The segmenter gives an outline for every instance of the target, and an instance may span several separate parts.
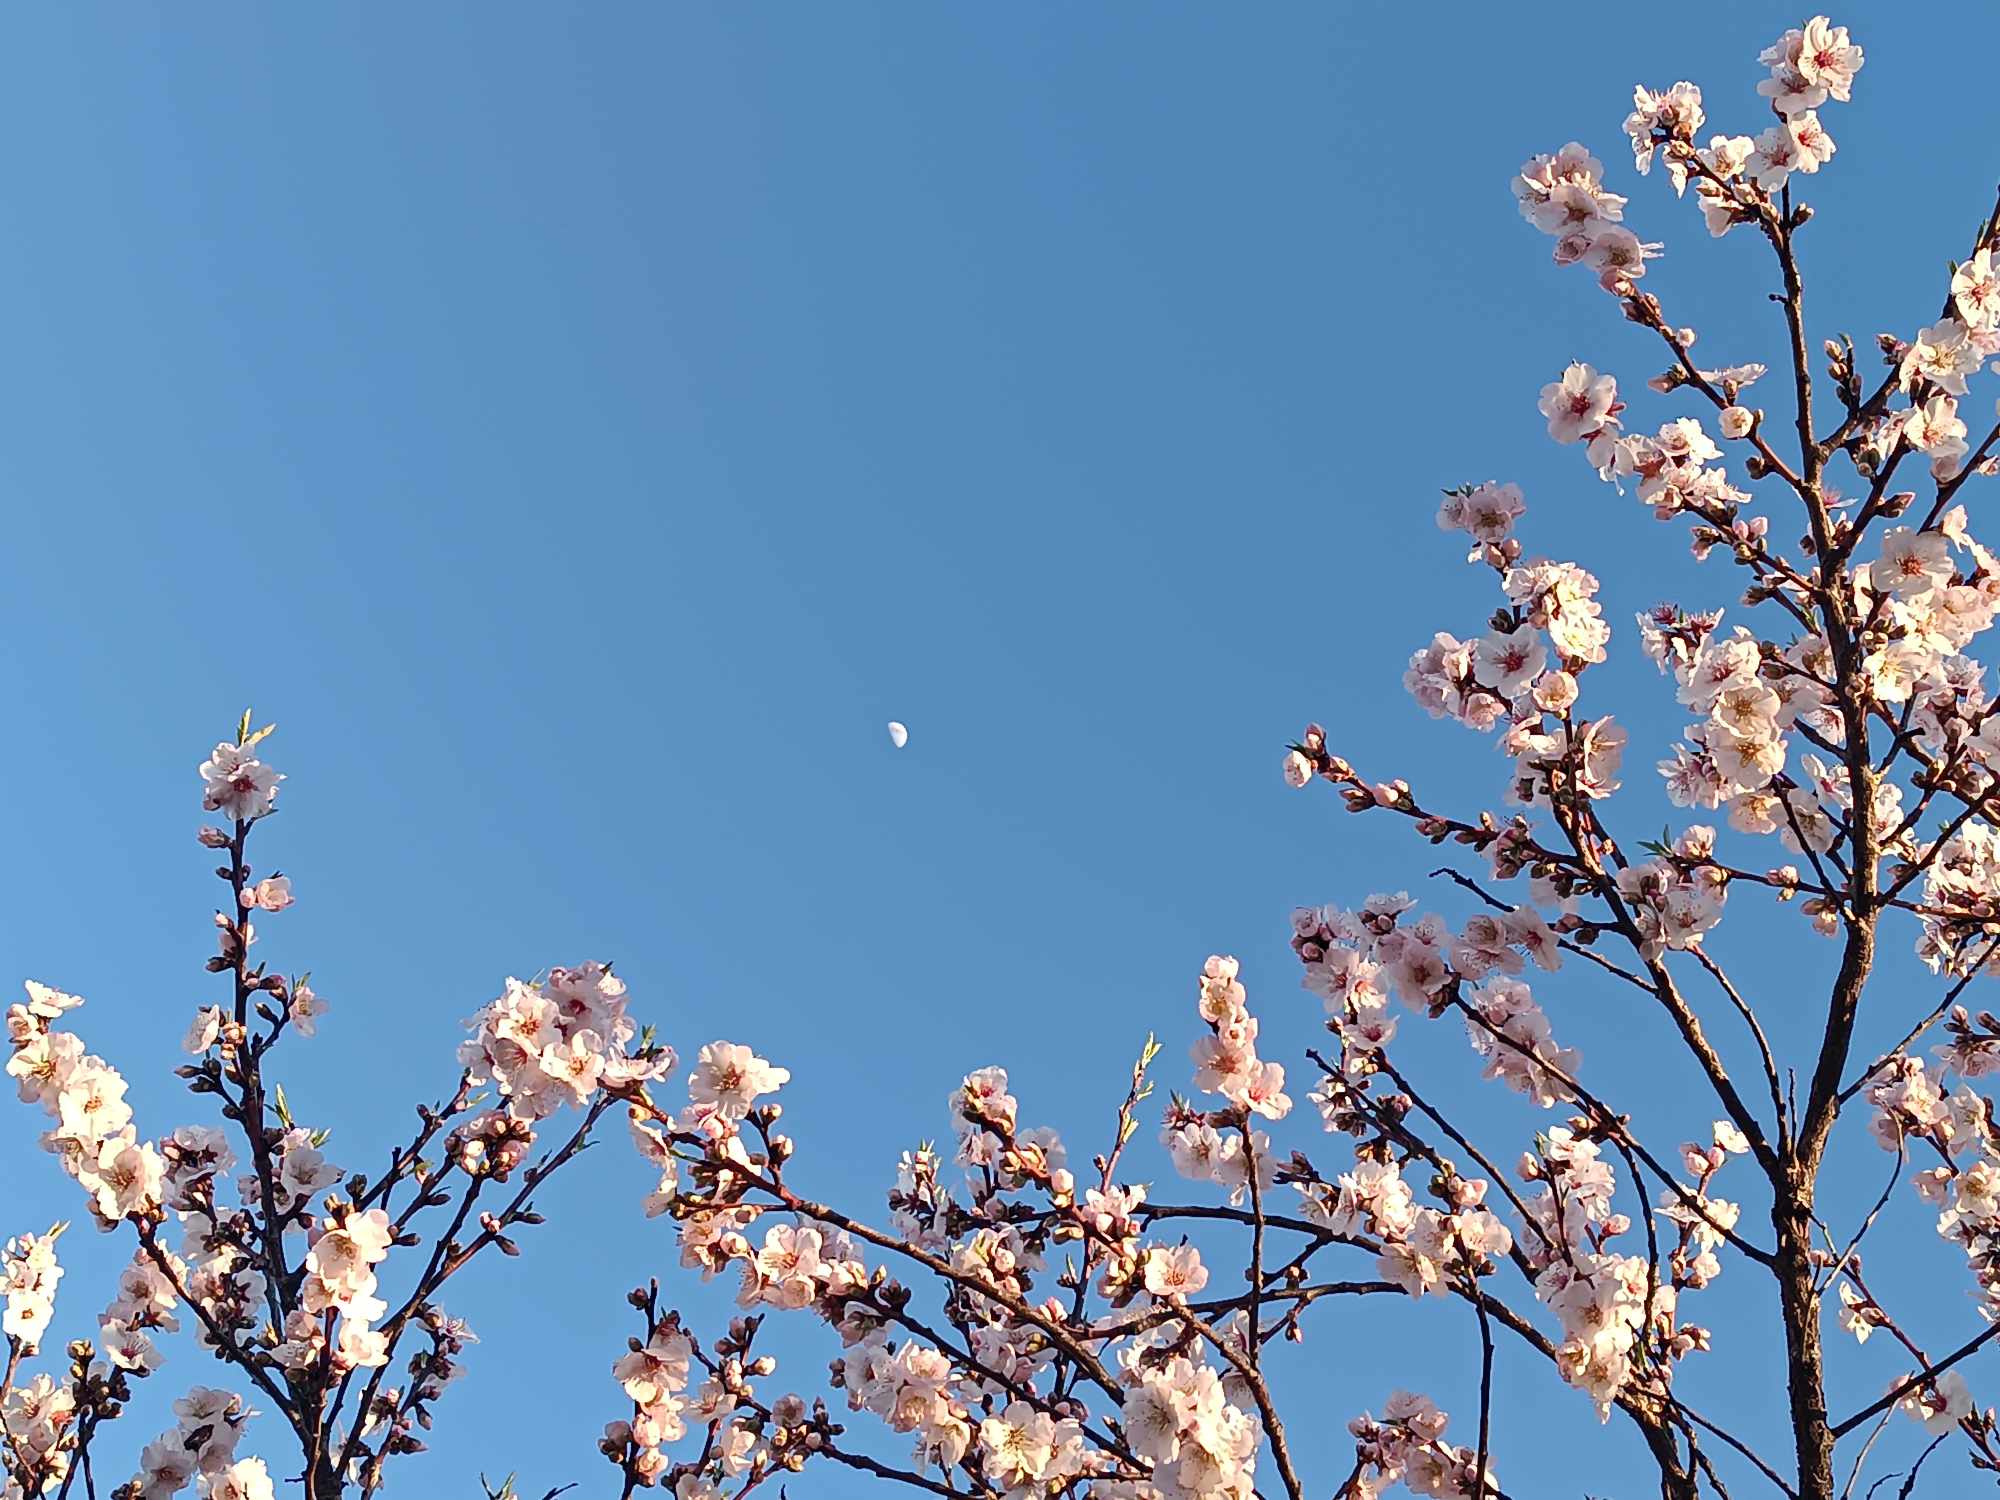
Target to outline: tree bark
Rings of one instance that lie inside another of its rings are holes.
[[[1682,1461],[1673,1431],[1664,1422],[1648,1421],[1643,1424],[1641,1429],[1661,1474],[1660,1500],[1699,1500],[1696,1480]]]
[[[1773,1221],[1777,1234],[1777,1272],[1786,1345],[1790,1414],[1798,1473],[1798,1500],[1834,1500],[1833,1441],[1825,1400],[1820,1298],[1815,1288],[1811,1256],[1812,1202],[1810,1181],[1795,1184],[1773,1207]]]

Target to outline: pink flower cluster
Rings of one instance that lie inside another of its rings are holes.
[[[1366,1412],[1348,1424],[1356,1443],[1356,1475],[1342,1495],[1350,1500],[1373,1500],[1401,1483],[1413,1494],[1433,1500],[1477,1500],[1498,1492],[1497,1480],[1490,1465],[1481,1473],[1476,1450],[1445,1442],[1449,1419],[1427,1396],[1400,1391],[1389,1396],[1380,1419]]]
[[[1514,188],[1524,219],[1556,239],[1555,260],[1560,265],[1582,263],[1598,273],[1601,285],[1620,296],[1645,274],[1645,261],[1659,253],[1660,245],[1644,243],[1622,222],[1627,199],[1604,188],[1602,163],[1580,144],[1572,141],[1555,154],[1532,156],[1515,179]]]
[[[133,1485],[136,1500],[167,1500],[195,1482],[205,1497],[227,1497],[231,1500],[271,1500],[274,1490],[262,1460],[236,1458],[235,1453],[249,1415],[240,1397],[223,1390],[197,1386],[173,1403],[176,1425],[145,1447]]]
[[[670,1053],[662,1058],[634,1057],[627,1050],[638,1029],[627,1013],[627,988],[607,965],[592,961],[576,969],[556,968],[540,983],[508,978],[502,994],[466,1023],[473,1035],[460,1046],[459,1058],[474,1083],[492,1082],[503,1100],[507,1117],[533,1124],[567,1107],[587,1105],[601,1089],[621,1091],[665,1074],[674,1064]]]

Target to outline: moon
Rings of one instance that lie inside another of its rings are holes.
[[[903,723],[896,721],[890,721],[887,726],[888,736],[893,746],[899,750],[907,744],[908,738],[908,730]]]

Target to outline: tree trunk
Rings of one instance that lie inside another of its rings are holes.
[[[322,1455],[305,1489],[305,1500],[338,1500],[344,1489],[341,1477],[335,1469],[331,1455]]]
[[[1834,1500],[1833,1437],[1830,1430],[1824,1392],[1820,1297],[1814,1287],[1814,1268],[1810,1259],[1811,1211],[1810,1187],[1792,1187],[1773,1208],[1773,1221],[1777,1234],[1777,1273],[1786,1342],[1789,1404],[1798,1472],[1798,1500]]]

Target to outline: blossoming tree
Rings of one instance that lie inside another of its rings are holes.
[[[80,1493],[158,1500],[190,1486],[221,1500],[272,1500],[275,1483],[297,1475],[309,1497],[378,1490],[390,1460],[424,1447],[417,1435],[472,1335],[437,1302],[441,1286],[484,1251],[518,1254],[517,1227],[539,1223],[533,1193],[582,1148],[605,1113],[673,1066],[627,1016],[624,986],[603,964],[553,970],[535,984],[515,981],[474,1019],[456,1088],[437,1106],[418,1106],[418,1128],[375,1174],[343,1171],[322,1153],[325,1136],[293,1120],[272,1066],[281,1042],[310,1038],[326,1006],[305,977],[290,978],[253,959],[261,922],[294,904],[289,878],[254,875],[247,852],[285,779],[258,756],[270,728],[253,733],[246,713],[234,741],[219,744],[201,768],[204,807],[221,820],[199,830],[230,896],[215,918],[221,999],[194,1015],[179,1076],[221,1119],[141,1138],[122,1075],[68,1026],[82,1000],[36,981],[8,1012],[8,1074],[50,1121],[41,1143],[83,1191],[83,1209],[102,1231],[128,1234],[133,1255],[99,1316],[98,1337],[72,1343],[54,1369],[31,1369],[54,1311],[63,1225],[8,1240],[0,1265],[7,1361],[0,1382],[0,1460],[7,1498]],[[185,1315],[200,1346],[225,1368],[239,1390],[196,1385],[173,1403],[175,1425],[144,1446],[129,1482],[103,1471],[99,1434],[161,1363],[158,1336],[178,1330]],[[296,1446],[285,1464],[236,1454],[252,1401],[285,1426]],[[395,1307],[378,1294],[378,1269],[395,1249],[415,1263]],[[537,1155],[551,1119],[578,1113],[576,1126]],[[504,1081],[491,1100],[475,1090],[496,1075]],[[406,1379],[383,1384],[400,1355]]]
[[[381,1488],[459,1363],[469,1333],[438,1305],[445,1281],[536,1217],[531,1196],[616,1108],[658,1180],[642,1210],[671,1223],[683,1267],[737,1279],[741,1317],[703,1330],[656,1281],[630,1294],[634,1330],[612,1373],[629,1405],[603,1436],[619,1493],[720,1500],[834,1468],[943,1496],[1117,1500],[1306,1500],[1306,1471],[1336,1472],[1332,1496],[1502,1497],[1506,1440],[1492,1424],[1495,1361],[1544,1370],[1601,1420],[1628,1428],[1668,1500],[1752,1485],[1800,1500],[1916,1488],[1939,1452],[2000,1475],[2000,1421],[1974,1402],[1964,1364],[2000,1332],[2000,1129],[1975,1080],[2000,1067],[2000,1021],[1959,1001],[2000,955],[2000,716],[1967,649],[2000,610],[2000,561],[1972,537],[1959,491],[1994,468],[2000,422],[1970,442],[1967,382],[2000,347],[2000,204],[1985,217],[1928,327],[1879,339],[1879,375],[1846,336],[1813,341],[1798,251],[1812,212],[1793,190],[1835,155],[1820,109],[1847,99],[1864,58],[1845,30],[1816,17],[1766,50],[1761,133],[1710,134],[1697,88],[1638,89],[1626,127],[1641,174],[1656,165],[1715,235],[1750,234],[1769,247],[1785,335],[1771,413],[1752,397],[1765,364],[1707,368],[1643,277],[1655,254],[1583,145],[1531,159],[1514,184],[1523,215],[1665,350],[1659,426],[1641,431],[1613,376],[1574,363],[1540,394],[1549,434],[1743,580],[1744,623],[1670,604],[1639,617],[1636,637],[1691,722],[1659,764],[1669,798],[1703,820],[1644,842],[1612,826],[1627,736],[1582,690],[1613,646],[1590,573],[1523,547],[1521,491],[1492,481],[1449,491],[1438,516],[1500,590],[1483,635],[1438,635],[1412,658],[1406,684],[1428,712],[1496,737],[1509,760],[1505,812],[1439,805],[1401,780],[1364,777],[1312,725],[1288,751],[1285,775],[1451,851],[1453,919],[1396,894],[1294,913],[1292,945],[1330,1036],[1307,1055],[1310,1102],[1334,1146],[1295,1126],[1285,1067],[1264,1057],[1237,962],[1215,956],[1198,976],[1188,1091],[1156,1104],[1150,1043],[1087,1162],[1024,1118],[1002,1069],[975,1071],[950,1095],[953,1146],[908,1150],[880,1216],[814,1198],[776,1098],[791,1075],[737,1043],[702,1045],[673,1098],[674,1055],[628,1019],[623,985],[601,964],[513,982],[474,1019],[457,1087],[372,1177],[332,1167],[272,1081],[272,1051],[320,1013],[310,986],[253,962],[254,924],[290,903],[286,881],[253,876],[245,849],[278,790],[248,723],[201,768],[230,900],[217,922],[224,1001],[195,1018],[182,1075],[223,1121],[142,1138],[116,1072],[66,1027],[77,1000],[39,984],[10,1013],[11,1073],[54,1122],[44,1139],[101,1228],[130,1235],[134,1256],[90,1340],[37,1367],[58,1277],[56,1230],[8,1244],[3,1459],[12,1495],[96,1493],[102,1433],[182,1316],[233,1388],[193,1387],[116,1495],[266,1497],[293,1475],[312,1498]],[[1435,1299],[1462,1307],[1480,1335],[1476,1407],[1449,1417],[1424,1395],[1392,1391],[1329,1438],[1322,1392],[1281,1390],[1273,1352],[1354,1298]],[[1664,1021],[1704,1085],[1677,1143],[1644,1139],[1620,1104],[1618,1072],[1563,1045],[1529,978],[1568,965]],[[1733,894],[1837,956],[1806,1055],[1784,1057],[1708,940]],[[1877,1284],[1862,1257],[1880,1223],[1914,1213],[1965,1254],[1978,1317],[1954,1346],[1927,1348],[1908,1331],[1915,1286]],[[1489,1078],[1547,1114],[1527,1138],[1488,1139],[1410,1068],[1398,1025],[1460,1026]],[[1786,1430],[1738,1431],[1699,1396],[1711,1345],[1783,1335]],[[1821,1207],[1842,1116],[1864,1115],[1893,1175],[1858,1225]],[[832,1368],[821,1389],[780,1381],[765,1322],[773,1309],[825,1325]],[[1709,1333],[1700,1295],[1725,1272],[1757,1282],[1771,1321]],[[1874,1341],[1877,1399],[1830,1410],[1830,1340]],[[1130,1143],[1156,1120],[1185,1195],[1139,1181]],[[1869,1473],[1876,1436],[1905,1416],[1929,1438],[1906,1469]],[[261,1403],[287,1457],[237,1458],[247,1400]],[[1893,1046],[1860,1047],[1863,1011],[1887,1013]],[[380,1293],[389,1260],[410,1263],[394,1302]]]
[[[712,1346],[642,1288],[643,1335],[617,1369],[635,1409],[606,1435],[628,1490],[665,1482],[687,1497],[742,1492],[765,1475],[831,1459],[939,1494],[1156,1500],[1306,1494],[1299,1432],[1324,1397],[1276,1390],[1267,1351],[1347,1297],[1433,1297],[1467,1304],[1482,1337],[1478,1408],[1451,1421],[1425,1396],[1396,1392],[1354,1419],[1338,1500],[1403,1486],[1429,1497],[1501,1495],[1490,1406],[1496,1350],[1510,1342],[1636,1436],[1667,1498],[1727,1493],[1737,1475],[1802,1500],[1852,1493],[1881,1425],[1906,1412],[1936,1439],[1898,1480],[1911,1494],[1932,1451],[1956,1440],[1979,1469],[2000,1472],[2000,1430],[1974,1403],[1959,1365],[2000,1330],[2000,1133],[1972,1079],[2000,1065],[2000,1022],[1956,1003],[2000,948],[2000,720],[1966,649],[2000,609],[2000,562],[1971,537],[1958,491],[1992,464],[1998,424],[1972,448],[1959,403],[2000,338],[1999,206],[1952,270],[1937,319],[1911,338],[1883,335],[1876,377],[1844,336],[1813,348],[1798,251],[1811,212],[1793,190],[1835,155],[1820,109],[1847,100],[1864,57],[1845,30],[1816,17],[1765,51],[1760,134],[1709,134],[1699,89],[1638,90],[1626,128],[1641,173],[1657,164],[1714,235],[1758,235],[1772,254],[1785,335],[1775,413],[1751,397],[1765,364],[1709,369],[1643,278],[1654,255],[1583,145],[1532,159],[1514,183],[1523,214],[1665,350],[1662,426],[1639,430],[1610,375],[1575,363],[1541,392],[1549,433],[1666,522],[1690,527],[1696,556],[1744,570],[1745,624],[1670,605],[1639,618],[1638,640],[1693,721],[1660,766],[1671,800],[1712,819],[1644,844],[1612,828],[1626,732],[1585,705],[1584,674],[1608,659],[1611,633],[1583,567],[1527,554],[1518,487],[1492,482],[1449,491],[1439,516],[1501,593],[1483,636],[1439,635],[1412,659],[1406,684],[1429,712],[1497,737],[1511,762],[1506,813],[1434,805],[1402,781],[1364,778],[1310,726],[1284,763],[1293,785],[1331,784],[1352,812],[1397,818],[1470,862],[1448,870],[1468,916],[1421,915],[1402,893],[1295,913],[1293,946],[1333,1037],[1310,1054],[1310,1098],[1339,1152],[1271,1135],[1293,1112],[1284,1068],[1263,1056],[1236,961],[1212,957],[1199,980],[1191,1097],[1166,1106],[1163,1139],[1181,1176],[1214,1192],[1190,1203],[1135,1181],[1125,1164],[1155,1056],[1143,1057],[1102,1151],[1074,1165],[1050,1132],[1027,1125],[1000,1069],[973,1073],[952,1097],[956,1151],[907,1153],[879,1225],[804,1195],[770,1095],[785,1076],[734,1048],[706,1049],[678,1113],[649,1093],[637,1126],[666,1172],[653,1205],[678,1222],[683,1264],[739,1274],[746,1316]],[[1827,1223],[1817,1196],[1838,1119],[1852,1107],[1968,1256],[1986,1325],[1949,1350],[1920,1347],[1861,1257],[1894,1189],[1857,1228]],[[1647,1143],[1616,1103],[1617,1081],[1561,1044],[1526,975],[1575,964],[1663,1013],[1706,1084],[1683,1144]],[[1705,938],[1739,888],[1786,906],[1840,953],[1813,1056],[1784,1060]],[[1700,1410],[1701,1294],[1730,1263],[1766,1284],[1784,1342],[1790,1431],[1739,1434]],[[1398,1010],[1461,1024],[1490,1077],[1550,1113],[1532,1140],[1479,1140],[1398,1058]],[[839,1334],[833,1401],[758,1395],[761,1308],[807,1309]],[[1848,1335],[1901,1346],[1880,1398],[1852,1411],[1828,1411],[1824,1316]],[[1900,923],[1934,979],[1920,1003],[1870,993],[1879,942]],[[857,1457],[833,1414],[843,1402],[914,1440],[906,1466]],[[1855,1055],[1863,1000],[1897,1005],[1902,1040],[1878,1056]],[[1740,445],[1746,490],[1724,468],[1724,444]]]

